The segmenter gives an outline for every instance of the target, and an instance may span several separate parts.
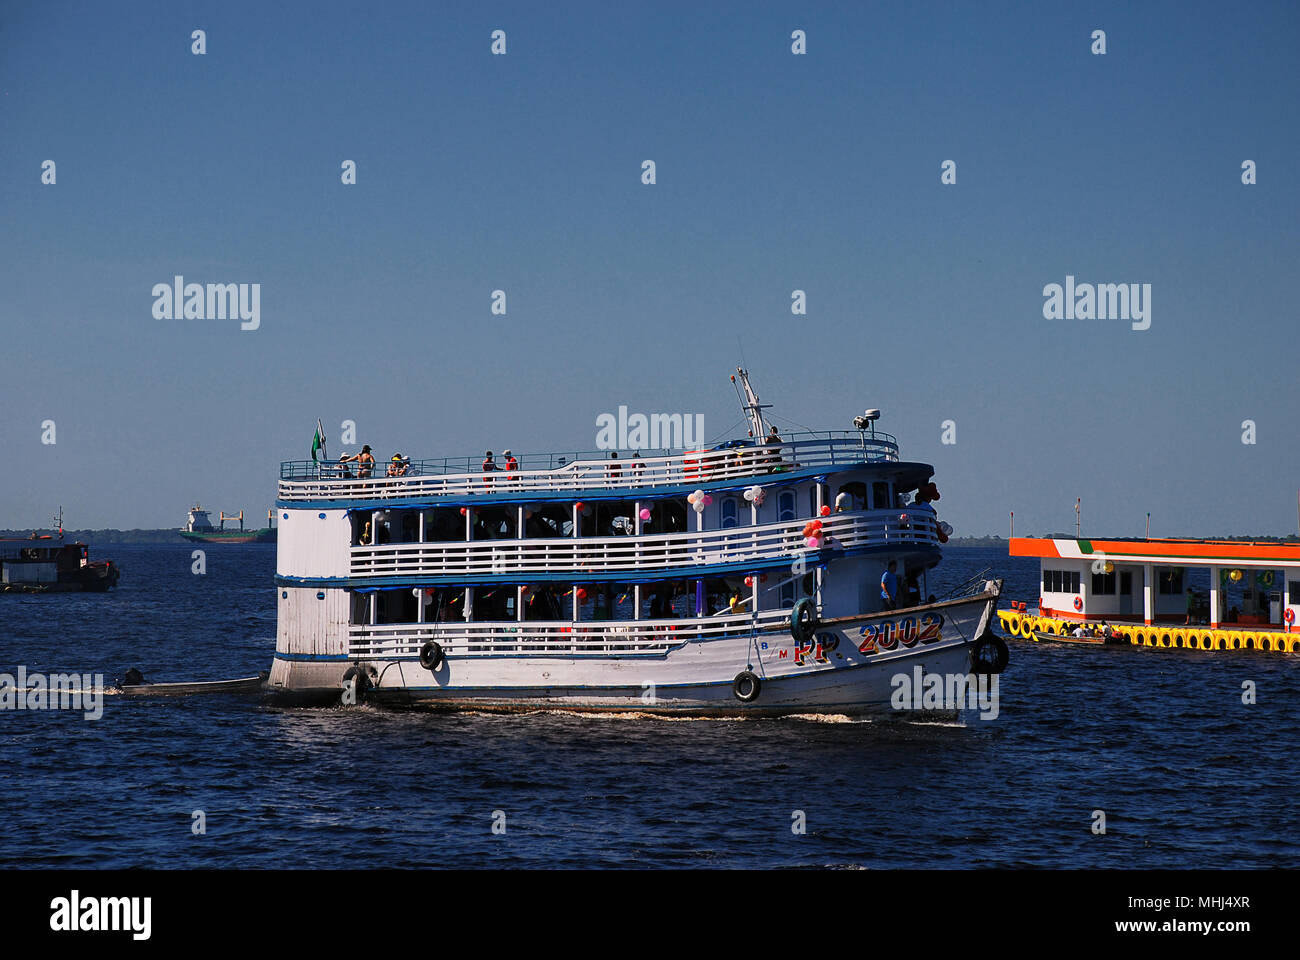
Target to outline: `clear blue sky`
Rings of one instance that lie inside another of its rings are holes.
[[[1291,533],[1300,463],[1297,411],[1297,7],[1291,3],[1205,4],[271,4],[267,3],[9,3],[0,9],[0,444],[0,528],[44,524],[60,503],[74,527],[178,526],[191,502],[261,513],[273,500],[279,460],[307,458],[317,416],[339,455],[338,423],[351,418],[380,457],[591,448],[598,414],[618,410],[702,413],[710,436],[739,418],[728,375],[743,354],[761,397],[789,421],[838,429],[872,405],[908,456],[936,464],[941,514],[961,534],[1005,533],[1012,508],[1021,534],[1073,528],[1075,496],[1083,496],[1085,533],[1139,535],[1148,509],[1154,534]],[[261,282],[261,329],[244,333],[234,321],[153,319],[151,287],[178,274],[193,282]],[[1135,333],[1124,320],[1044,320],[1042,288],[1070,274],[1082,281],[1152,283],[1152,329]],[[791,290],[807,290],[808,317],[790,315]],[[490,56],[490,32],[507,31],[508,55]],[[490,292],[507,293],[508,316],[490,315]],[[807,31],[808,55],[790,54],[793,29]],[[193,29],[207,31],[207,55],[189,53]],[[341,161],[357,161],[357,185],[340,184]],[[957,161],[957,185],[940,184],[940,163]],[[1090,54],[1092,30],[1106,30],[1107,55]],[[657,185],[640,184],[642,160],[657,162]],[[1240,183],[1245,159],[1258,163],[1258,185]],[[39,183],[44,160],[57,162],[57,185]],[[957,444],[939,443],[945,419],[957,421]],[[1257,422],[1257,444],[1241,444],[1242,420]],[[57,444],[40,443],[45,419],[56,421]]]

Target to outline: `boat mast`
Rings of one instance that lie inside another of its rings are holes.
[[[761,439],[767,435],[768,426],[762,411],[772,406],[768,404],[761,404],[756,394],[749,383],[748,373],[745,369],[738,367],[736,376],[732,376],[732,383],[736,384],[738,375],[740,388],[743,389],[742,408],[746,413],[750,423],[749,437]]]

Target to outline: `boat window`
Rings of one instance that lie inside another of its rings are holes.
[[[424,542],[464,541],[465,536],[465,521],[457,508],[436,508],[424,511]]]
[[[516,585],[493,585],[476,587],[474,596],[472,622],[510,621],[515,619],[515,602],[517,591]]]
[[[399,623],[412,623],[417,621],[417,599],[409,588],[381,591],[374,595],[376,599],[376,623],[382,624]]]
[[[864,508],[867,496],[866,484],[860,480],[841,484],[837,492],[837,499],[840,494],[847,493],[850,497],[849,502],[844,509],[851,510],[859,510]]]
[[[1159,586],[1159,593],[1163,595],[1171,595],[1184,593],[1182,568],[1165,568],[1158,570],[1157,575]]]
[[[1300,604],[1300,581],[1288,581],[1289,603],[1293,605]]]
[[[796,585],[792,582],[782,586],[780,590],[780,606],[783,608],[793,608],[796,598]]]
[[[734,497],[727,497],[723,499],[721,506],[721,528],[728,528],[737,526],[738,522],[738,500]]]
[[[794,491],[785,490],[778,495],[778,521],[790,521],[795,519],[796,502]]]
[[[873,509],[888,509],[892,504],[890,492],[890,483],[881,481],[872,483],[872,503],[871,505]]]
[[[542,621],[571,620],[571,607],[570,598],[560,596],[564,591],[553,585],[529,585],[523,601],[524,619]]]

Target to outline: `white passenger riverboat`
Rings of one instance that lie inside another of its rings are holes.
[[[928,572],[939,563],[947,529],[928,500],[939,499],[928,464],[900,460],[895,438],[874,432],[876,412],[854,419],[857,430],[771,437],[764,412],[742,369],[738,374],[750,435],[705,450],[527,455],[485,472],[475,459],[398,461],[397,469],[305,461],[282,463],[278,497],[278,642],[268,687],[273,695],[309,702],[369,698],[379,703],[447,709],[625,711],[688,715],[890,714],[896,675],[996,673],[1006,664],[1006,646],[989,628],[1001,581],[981,580],[942,600],[928,595]],[[891,560],[897,565],[897,606],[881,596],[881,581]]]

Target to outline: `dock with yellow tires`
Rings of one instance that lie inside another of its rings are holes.
[[[1289,634],[1274,630],[1228,629],[1203,626],[1142,625],[1127,623],[1110,623],[1112,628],[1122,640],[1134,645],[1175,649],[1192,649],[1206,651],[1236,651],[1245,650],[1278,653],[1300,653],[1300,634]],[[1036,632],[1061,636],[1068,634],[1080,621],[1038,616],[1016,610],[998,610],[997,615],[1001,629],[1014,637],[1037,641]]]

